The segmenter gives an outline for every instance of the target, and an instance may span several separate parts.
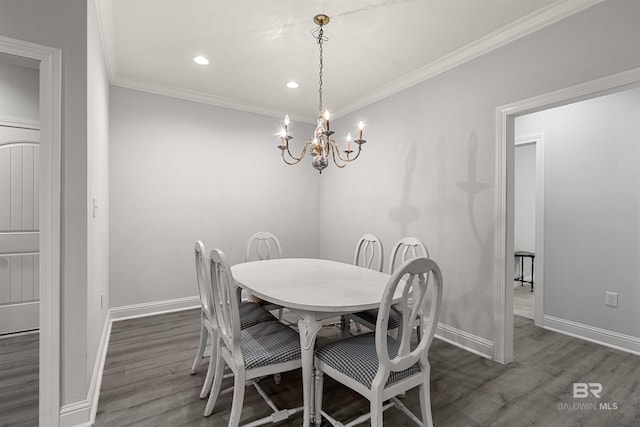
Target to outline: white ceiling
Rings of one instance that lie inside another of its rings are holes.
[[[324,43],[324,104],[335,117],[346,114],[592,5],[599,0],[270,0],[98,0],[100,22],[111,84],[208,103],[276,116],[288,114],[295,120],[314,122],[318,112],[318,45],[311,32],[316,28],[312,18],[319,13],[329,14],[331,21],[323,30],[329,41]],[[204,68],[191,62],[194,55],[205,55],[213,62]],[[285,85],[291,79],[301,84],[297,90],[288,89]]]

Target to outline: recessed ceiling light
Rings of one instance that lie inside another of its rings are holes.
[[[293,81],[289,81],[286,85],[288,88],[295,89],[299,87],[299,84],[297,82]]]
[[[208,65],[210,62],[206,57],[202,56],[198,55],[200,56],[195,56],[193,59],[194,62],[199,65]]]

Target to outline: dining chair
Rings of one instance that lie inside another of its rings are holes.
[[[360,237],[356,245],[353,263],[355,265],[371,269],[382,272],[383,268],[384,254],[383,246],[381,240],[374,234],[367,233]],[[351,315],[347,314],[342,316],[341,325],[344,337],[348,336],[348,332],[350,329],[351,319]],[[361,332],[360,324],[361,323],[355,322],[358,332]]]
[[[314,356],[316,385],[316,425],[320,425],[323,417],[334,426],[344,426],[322,410],[323,383],[325,374],[342,384],[352,389],[370,401],[370,412],[344,425],[346,427],[362,423],[370,418],[372,427],[383,426],[383,411],[394,405],[400,409],[420,426],[433,426],[430,400],[430,365],[428,359],[428,352],[435,333],[442,300],[442,275],[438,265],[432,260],[425,257],[417,257],[409,260],[397,268],[388,282],[381,303],[375,331],[332,342],[321,348],[315,350]],[[410,314],[401,318],[404,326],[397,340],[388,335],[387,324],[394,305],[394,295],[400,284],[404,284],[400,303],[402,311]],[[402,404],[398,396],[415,387],[419,387],[419,396],[421,411],[421,420]],[[420,339],[412,346],[411,320],[416,317],[425,318],[427,325]],[[427,279],[430,274],[434,280]]]
[[[400,239],[394,246],[392,250],[389,262],[389,273],[392,274],[399,265],[413,258],[420,257],[429,257],[429,253],[425,244],[419,238],[408,236]],[[356,313],[350,314],[349,318],[355,322],[373,330],[375,329],[379,310],[375,308]],[[403,315],[397,307],[392,309],[391,313],[388,320],[389,321],[388,330],[395,331],[403,325],[399,318]],[[414,323],[418,336],[420,340],[421,326],[418,318]]]
[[[282,247],[280,242],[276,236],[273,233],[264,231],[259,231],[250,236],[246,243],[244,260],[245,262],[259,260],[277,259],[282,257]],[[278,310],[278,319],[282,321],[283,308],[282,306],[264,301],[254,296],[249,296],[250,300],[254,301],[264,306],[269,310]]]
[[[200,335],[199,344],[191,370],[192,375],[196,374],[204,356],[205,349],[210,338],[211,347],[207,372],[200,394],[200,398],[205,399],[210,391],[212,386],[216,360],[220,355],[216,346],[218,330],[217,320],[214,308],[212,287],[208,272],[209,266],[209,260],[204,243],[199,239],[195,244],[195,254],[196,276],[200,298],[201,310]],[[239,306],[241,328],[246,328],[258,323],[276,320],[274,316],[259,304],[246,302],[242,302]]]
[[[259,384],[259,380],[264,377],[301,368],[300,338],[297,332],[278,321],[262,322],[244,329],[240,327],[239,305],[237,297],[237,286],[223,252],[217,248],[210,252],[210,271],[216,315],[219,328],[218,341],[221,357],[216,362],[213,386],[205,410],[205,414],[211,414],[220,391],[225,364],[232,371],[234,378],[233,400],[228,427],[238,427],[242,410],[246,383],[252,384],[274,412],[270,415],[247,425],[254,426],[285,420],[293,414],[302,411],[303,407],[288,409],[278,409]]]
[[[384,253],[381,240],[375,234],[365,234],[357,241],[353,264],[382,272],[383,268]]]

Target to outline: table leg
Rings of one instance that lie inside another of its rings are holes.
[[[305,314],[300,317],[298,324],[300,336],[303,388],[304,413],[303,418],[303,427],[309,427],[314,418],[314,371],[313,364],[315,341],[318,333],[323,324],[310,314]]]

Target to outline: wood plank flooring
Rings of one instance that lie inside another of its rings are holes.
[[[34,333],[0,338],[0,427],[16,426],[25,427],[37,426],[39,417],[38,409],[39,401],[39,333]]]
[[[436,338],[430,351],[432,411],[435,425],[439,427],[494,426],[516,427],[521,426],[640,426],[640,357],[535,327],[530,320],[515,316],[515,362],[505,366],[460,349]],[[207,418],[201,416],[206,402],[198,397],[206,369],[206,360],[195,375],[188,374],[197,347],[199,314],[197,309],[124,321],[114,322],[104,372],[95,426],[226,426],[231,406],[231,394],[222,395],[215,406],[213,415]],[[368,403],[352,391],[326,378],[323,408],[341,420],[347,421],[368,410]],[[278,405],[289,407],[302,405],[300,372],[283,373],[281,385],[276,386],[271,378],[264,378],[262,384]],[[247,388],[241,423],[247,423],[270,412],[254,388]],[[602,383],[600,398],[572,398],[573,382]],[[394,427],[413,426],[413,422],[398,410],[393,408],[385,413],[385,425]],[[419,414],[418,392],[413,389],[403,401],[414,413]],[[324,327],[318,343],[337,337],[339,331],[333,327]],[[301,415],[282,422],[278,426],[299,426],[302,422]],[[232,379],[225,379],[224,385],[232,385]]]

